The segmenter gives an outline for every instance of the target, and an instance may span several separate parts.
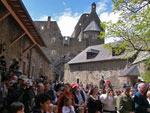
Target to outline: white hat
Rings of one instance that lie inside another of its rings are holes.
[[[142,81],[143,83],[144,81],[144,79],[142,77],[138,77],[138,80]]]

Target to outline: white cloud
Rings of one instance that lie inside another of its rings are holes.
[[[48,16],[46,15],[41,16],[39,19],[32,19],[34,20],[43,21],[47,21],[48,20]],[[51,16],[51,21],[55,21],[54,20]]]
[[[112,21],[114,23],[118,21],[119,17],[119,16],[121,12],[115,12],[117,13],[111,12],[103,12],[102,14],[101,12],[100,19],[103,23],[104,22]]]
[[[65,36],[71,36],[71,35],[73,32],[74,28],[78,21],[80,16],[80,14],[76,13],[72,14],[71,10],[72,9],[68,8],[64,10],[66,11],[65,12],[59,16],[55,17],[55,19],[56,19],[61,31],[62,35]]]
[[[107,5],[105,1],[101,2],[98,2],[97,5],[97,10],[96,10],[98,14],[99,14],[107,10]]]
[[[112,23],[116,23],[119,19],[119,16],[121,12],[115,12],[117,13],[111,12],[103,12],[102,14],[101,12],[100,19],[102,22],[107,22],[112,21]],[[105,37],[105,43],[115,42],[116,41],[120,40],[120,38],[114,37]],[[107,29],[104,31],[107,32]]]
[[[48,20],[48,16],[44,15],[45,16],[42,16],[37,20],[42,21],[47,21]]]

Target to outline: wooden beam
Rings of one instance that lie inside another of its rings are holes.
[[[0,18],[0,21],[4,20],[4,19],[11,14],[9,13],[11,12],[7,11],[5,12],[4,12]]]
[[[32,44],[32,45],[26,48],[23,52],[23,54],[27,53],[29,50],[33,48],[36,44]]]
[[[37,43],[32,36],[25,26],[21,21],[13,10],[7,2],[7,0],[1,0],[1,1],[11,14],[18,23],[28,36],[33,43],[36,44],[37,44]]]
[[[25,32],[23,33],[16,38],[16,39],[11,42],[10,46],[12,46],[14,44],[26,34]]]

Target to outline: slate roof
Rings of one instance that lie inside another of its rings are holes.
[[[139,76],[140,74],[139,70],[136,64],[134,65],[133,65],[123,72],[120,76],[120,77],[124,77],[135,76]]]
[[[91,11],[91,13],[90,14],[86,13],[82,14],[82,15],[79,20],[75,27],[73,34],[72,32],[72,37],[73,37],[77,38],[79,35],[82,29],[84,32],[85,29],[85,27],[86,29],[90,22],[91,23],[92,21],[96,21],[95,22],[99,28],[100,29],[103,31],[103,29],[100,25],[100,20],[96,12],[95,11]]]
[[[137,52],[133,52],[124,54],[117,56],[112,56],[112,50],[104,48],[104,45],[97,45],[95,46],[90,46],[88,47],[80,53],[70,61],[69,60],[68,64],[78,64],[82,63],[97,62],[103,61],[116,60],[120,60],[125,57],[132,56]],[[96,57],[91,59],[87,59],[87,52],[91,49],[95,50],[99,51],[99,52]]]
[[[94,20],[85,28],[84,32],[91,31],[96,31],[100,32],[101,30],[99,26],[98,26]]]

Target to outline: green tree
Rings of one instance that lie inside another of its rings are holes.
[[[107,44],[106,47],[110,47],[115,48],[116,46],[116,53],[123,51],[121,50],[131,51],[135,51],[139,52],[141,51],[150,52],[150,0],[112,0],[113,4],[114,4],[114,8],[113,12],[117,13],[120,12],[120,16],[117,22],[116,23],[112,23],[111,21],[106,23],[102,23],[102,25],[105,29],[106,27],[106,32],[101,32],[101,34],[100,34],[102,38],[107,37],[115,37],[120,38],[120,42],[114,45],[115,44]],[[150,82],[150,68],[147,68],[147,71],[141,76],[148,82]],[[147,67],[150,67],[150,60],[147,60],[147,64],[146,62]]]
[[[115,7],[113,11],[116,13],[117,12],[121,12],[119,20],[115,23],[112,23],[111,21],[104,24],[103,22],[102,26],[104,26],[107,30],[107,32],[103,32],[100,34],[102,38],[103,37],[116,37],[120,38],[121,42],[117,44],[118,49],[125,49],[131,51],[135,50],[138,51],[150,51],[150,12],[150,0],[112,0],[113,3]],[[111,46],[113,45],[108,45]]]

